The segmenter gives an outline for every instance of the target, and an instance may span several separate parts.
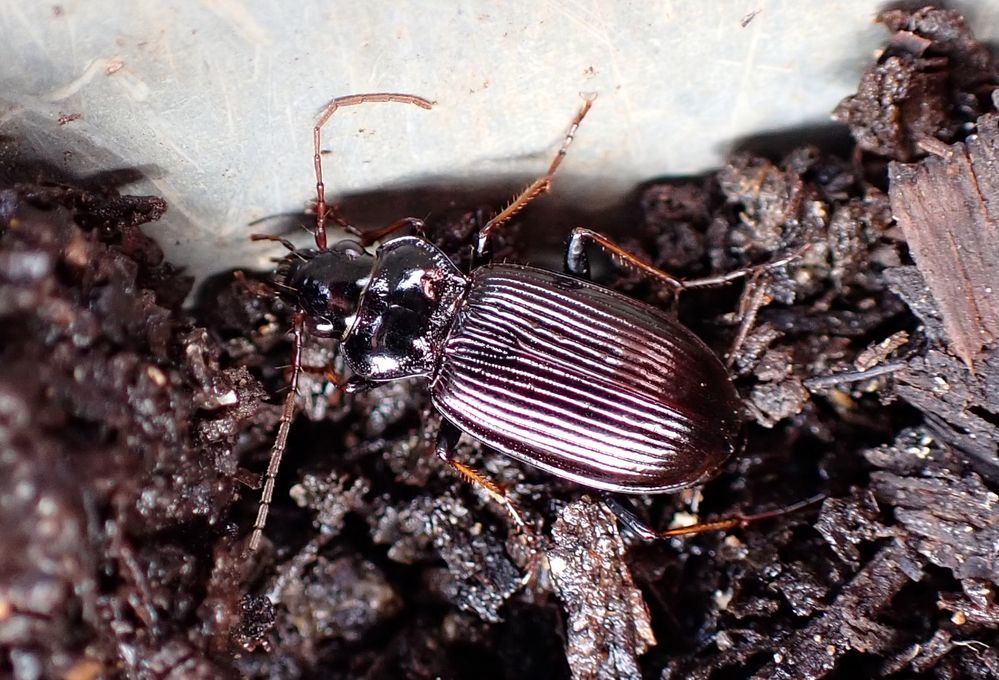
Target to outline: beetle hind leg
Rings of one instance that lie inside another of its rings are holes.
[[[451,467],[466,481],[482,489],[491,500],[503,506],[520,531],[528,532],[529,529],[520,511],[502,488],[473,467],[467,465],[455,459],[455,449],[461,434],[460,430],[452,424],[445,420],[442,422],[435,449],[437,456]]]
[[[803,501],[764,512],[746,515],[736,514],[707,522],[664,530],[657,530],[636,515],[634,511],[619,499],[609,495],[604,495],[602,500],[628,529],[644,540],[654,540],[692,534],[698,534],[744,527],[752,523],[796,512],[825,499],[825,494],[819,494]]]

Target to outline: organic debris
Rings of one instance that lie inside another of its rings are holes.
[[[201,288],[193,314],[180,308],[189,284],[137,227],[166,209],[161,200],[39,182],[0,181],[0,538],[0,676],[18,678],[463,678],[995,677],[999,672],[999,552],[999,362],[995,325],[993,171],[987,167],[995,142],[997,65],[955,11],[887,10],[880,18],[895,34],[836,115],[849,125],[858,145],[831,153],[805,143],[776,159],[740,151],[713,177],[645,185],[638,196],[639,219],[615,238],[631,251],[679,276],[696,277],[782,260],[727,288],[685,292],[677,304],[631,273],[608,267],[603,283],[653,304],[668,305],[729,364],[750,416],[745,451],[699,490],[636,499],[639,513],[657,527],[783,506],[823,493],[823,504],[737,529],[646,543],[633,536],[584,488],[512,461],[464,437],[457,455],[504,487],[522,510],[529,531],[432,455],[438,419],[419,380],[388,383],[362,394],[343,395],[327,377],[326,366],[343,373],[330,342],[309,339],[299,405],[262,549],[243,553],[287,379],[289,301],[273,294],[268,275],[226,275]],[[465,267],[471,237],[488,211],[471,206],[429,218],[428,237]],[[497,256],[516,261],[531,257],[512,228],[494,245]]]

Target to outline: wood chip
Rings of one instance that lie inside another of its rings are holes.
[[[922,146],[932,155],[915,164],[891,163],[889,168],[890,184],[889,194],[893,215],[905,234],[911,252],[940,310],[949,339],[951,350],[971,368],[983,347],[995,344],[999,338],[999,180],[999,116],[988,114],[978,119],[978,134],[968,138],[966,142],[947,145],[938,142]]]

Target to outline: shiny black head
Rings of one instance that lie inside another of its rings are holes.
[[[374,259],[358,242],[346,240],[337,243],[326,251],[305,251],[301,253],[306,259],[289,258],[283,284],[295,290],[299,307],[306,314],[306,328],[309,333],[321,337],[342,337],[356,312],[360,297],[370,277]]]

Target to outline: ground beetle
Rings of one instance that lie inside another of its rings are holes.
[[[434,406],[444,416],[435,451],[442,459],[505,506],[521,528],[524,522],[501,488],[452,455],[462,432],[517,460],[601,491],[634,494],[669,492],[698,484],[710,478],[736,450],[743,418],[740,401],[723,363],[697,336],[661,310],[590,282],[585,246],[591,242],[608,252],[616,262],[676,291],[697,286],[716,285],[746,274],[746,270],[719,277],[683,283],[626,252],[601,234],[579,227],[570,234],[563,274],[522,265],[487,263],[491,234],[534,199],[547,191],[580,123],[592,105],[592,97],[585,100],[547,172],[479,230],[471,272],[462,272],[447,256],[422,236],[422,221],[408,217],[367,236],[374,241],[408,226],[418,235],[388,239],[371,255],[360,242],[346,240],[327,247],[327,218],[357,233],[325,200],[320,154],[320,130],[338,108],[370,102],[398,102],[430,109],[433,103],[413,95],[378,93],[337,98],[326,107],[314,128],[314,160],[317,183],[315,249],[299,250],[283,239],[265,235],[253,238],[280,241],[293,252],[286,260],[281,288],[292,293],[296,306],[290,383],[249,548],[258,547],[295,408],[304,334],[336,339],[352,376],[340,386],[352,392],[386,380],[426,377]],[[660,537],[730,527],[795,509],[799,506],[661,532],[647,527],[618,502],[610,504],[626,524],[645,537]]]

